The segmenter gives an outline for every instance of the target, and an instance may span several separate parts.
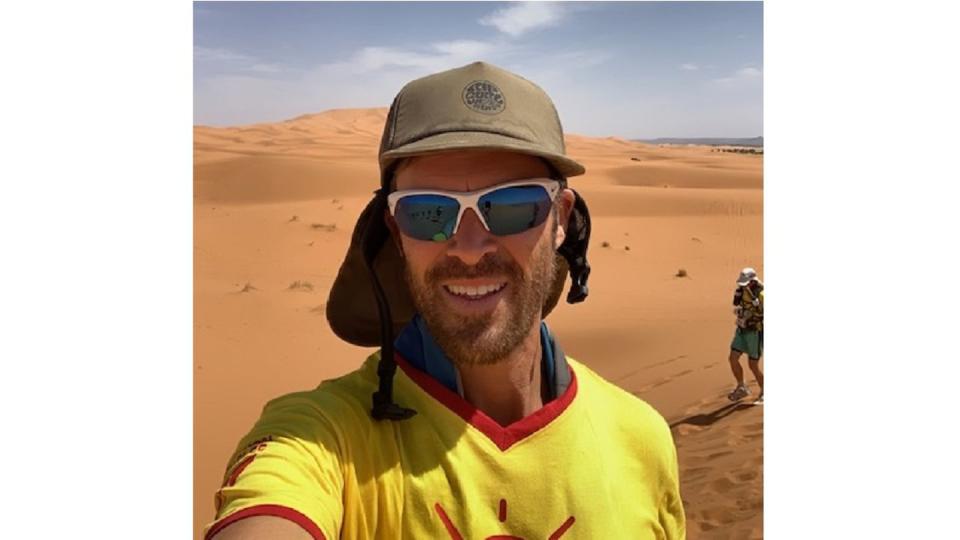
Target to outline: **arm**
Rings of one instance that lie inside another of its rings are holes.
[[[686,517],[680,490],[678,451],[670,427],[661,416],[661,424],[656,434],[652,439],[658,440],[659,449],[658,458],[660,497],[660,503],[657,512],[661,535],[657,536],[666,540],[682,540],[686,538]]]
[[[686,528],[685,513],[680,491],[678,465],[676,449],[671,440],[671,462],[668,466],[669,470],[667,476],[666,487],[658,514],[660,526],[661,526],[667,540],[681,540],[686,538]]]
[[[249,435],[242,440],[224,476],[223,484],[216,497],[217,517],[205,533],[204,539],[233,540],[247,538],[272,538],[296,540],[336,538],[339,534],[343,516],[343,495],[344,483],[340,455],[341,445],[335,426],[328,421],[315,402],[304,395],[293,394],[270,402]]]
[[[255,516],[250,518],[237,521],[228,525],[212,536],[212,540],[255,540],[267,538],[281,540],[314,540],[313,536],[294,522],[285,519],[272,516]]]

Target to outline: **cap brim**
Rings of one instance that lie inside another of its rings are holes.
[[[566,178],[585,174],[585,168],[578,162],[562,154],[545,152],[540,145],[519,139],[495,133],[473,131],[465,132],[459,131],[442,133],[424,138],[383,153],[380,158],[381,171],[388,171],[397,160],[407,157],[461,150],[501,150],[522,153],[541,157],[547,160]]]

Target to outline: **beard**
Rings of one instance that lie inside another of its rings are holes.
[[[476,265],[468,266],[457,258],[449,257],[431,268],[420,278],[405,264],[405,277],[415,306],[423,318],[433,338],[455,365],[488,365],[503,360],[526,339],[535,323],[541,318],[544,304],[556,274],[556,254],[554,249],[556,234],[555,228],[548,242],[539,242],[534,249],[528,274],[512,257],[501,250],[484,255]],[[446,298],[447,293],[441,284],[445,280],[462,278],[473,279],[482,277],[493,277],[507,280],[501,301],[488,313],[467,315],[458,313],[451,308]]]

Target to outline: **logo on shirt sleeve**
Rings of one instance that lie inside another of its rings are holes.
[[[267,443],[273,440],[272,436],[268,436],[256,440],[247,445],[242,451],[237,453],[237,457],[229,467],[229,472],[226,476],[220,490],[215,493],[215,507],[218,514],[224,502],[223,488],[227,487],[231,487],[235,485],[240,475],[254,460],[258,454],[267,448]]]

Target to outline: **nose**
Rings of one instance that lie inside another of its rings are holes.
[[[450,240],[447,255],[458,258],[466,265],[476,265],[485,254],[495,252],[497,248],[492,234],[485,229],[479,218],[472,209],[467,209],[456,232]]]

